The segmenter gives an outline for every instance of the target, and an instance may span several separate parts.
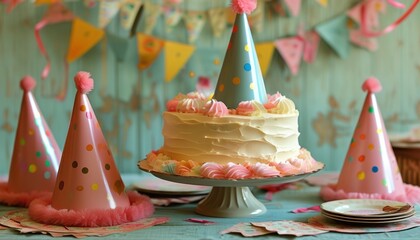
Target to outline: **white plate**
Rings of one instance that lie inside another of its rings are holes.
[[[396,218],[392,219],[374,220],[354,219],[349,219],[338,216],[326,215],[328,214],[323,213],[322,214],[324,217],[338,221],[350,223],[372,224],[380,224],[395,223],[407,220],[415,215],[415,213],[413,213],[404,217]]]
[[[378,217],[366,217],[354,216],[350,216],[338,215],[334,214],[321,210],[321,214],[327,217],[332,218],[338,218],[343,220],[343,221],[347,220],[356,221],[367,221],[376,222],[387,221],[405,219],[415,215],[417,213],[413,210],[411,211],[406,213],[405,215],[398,216]]]
[[[133,183],[132,182],[131,188],[140,192],[145,193],[161,195],[173,195],[171,196],[178,195],[182,196],[197,195],[206,194],[211,191],[211,187],[206,186],[185,184],[168,181],[158,178],[150,174],[145,174],[145,176]]]
[[[403,202],[387,200],[375,199],[347,199],[345,200],[339,200],[327,202],[324,203],[320,206],[322,210],[335,214],[346,216],[352,216],[373,217],[396,216],[403,215],[407,213],[407,212],[388,213],[382,210],[385,206],[401,207],[408,203]]]

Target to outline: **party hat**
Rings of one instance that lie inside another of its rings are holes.
[[[225,56],[213,98],[219,101],[224,102],[227,107],[233,109],[242,101],[246,101],[255,100],[264,104],[267,100],[267,96],[265,86],[251,33],[246,14],[252,13],[256,6],[256,0],[232,0],[232,8],[236,14],[235,20],[231,36]]]
[[[61,152],[43,116],[31,91],[35,87],[36,83],[34,79],[29,76],[25,76],[20,82],[20,86],[23,91],[23,95],[22,100],[11,163],[9,171],[9,178],[7,183],[0,183],[0,202],[10,205],[17,206],[28,206],[31,201],[40,196],[53,191],[57,174]]]
[[[34,200],[29,208],[29,214],[35,220],[43,223],[58,224],[68,226],[109,226],[137,220],[151,215],[154,209],[152,204],[148,198],[136,193],[126,193],[125,187],[94,112],[86,94],[93,89],[93,80],[88,72],[79,72],[74,78],[77,89],[73,110],[54,191],[51,199]]]
[[[374,93],[381,90],[380,82],[374,78],[368,78],[362,86],[362,89],[368,92],[355,130],[337,183],[336,185],[331,185],[321,188],[321,196],[326,200],[342,199],[347,198],[371,198],[410,201],[410,196],[408,195],[400,174],[395,156],[391,146],[377,101]]]

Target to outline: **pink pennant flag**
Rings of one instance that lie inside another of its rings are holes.
[[[361,47],[366,49],[370,51],[376,51],[378,48],[378,44],[377,39],[373,38],[369,38],[365,37],[360,29],[356,29],[358,30],[351,30],[350,33],[350,41],[354,44]]]
[[[282,56],[290,70],[291,70],[292,75],[296,75],[298,73],[301,60],[304,48],[304,44],[303,40],[299,37],[292,37],[288,38],[285,38],[277,40],[274,43],[277,49]]]
[[[43,70],[41,74],[42,79],[47,78],[50,70],[50,59],[40,36],[40,30],[47,25],[66,21],[70,21],[74,19],[73,13],[66,8],[62,3],[58,2],[50,5],[43,17],[35,26],[34,31],[36,41],[41,53],[46,59],[47,63]]]
[[[292,15],[295,16],[299,15],[300,10],[301,6],[301,0],[284,0],[284,1]]]

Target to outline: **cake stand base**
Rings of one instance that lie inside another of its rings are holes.
[[[254,196],[249,188],[250,187],[213,187],[211,191],[206,198],[199,203],[196,208],[195,212],[202,215],[214,217],[229,217],[227,218],[257,216],[266,213],[266,207],[257,199]]]

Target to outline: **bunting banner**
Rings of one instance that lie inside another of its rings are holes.
[[[171,32],[174,27],[179,23],[182,18],[183,14],[183,12],[179,7],[173,6],[164,6],[162,9],[165,20],[165,23],[167,32]]]
[[[292,74],[293,75],[297,75],[299,71],[299,68],[304,48],[304,42],[301,37],[291,37],[289,38],[283,38],[278,40],[274,42],[275,46],[283,58],[286,63]]]
[[[287,7],[289,12],[290,12],[292,16],[298,16],[300,12],[301,4],[301,0],[284,0],[284,4],[285,3]]]
[[[35,25],[34,29],[34,33],[36,41],[41,53],[46,59],[46,65],[42,71],[41,76],[42,79],[46,79],[49,74],[51,65],[49,56],[41,39],[40,32],[43,28],[49,24],[52,24],[66,21],[70,21],[74,19],[74,14],[70,11],[61,3],[57,2],[58,3],[51,4],[48,8],[42,19]]]
[[[103,37],[105,33],[103,29],[96,28],[96,27],[86,22],[79,18],[74,18],[70,38],[69,46],[66,59],[69,64],[74,61],[83,55],[98,43]]]
[[[317,31],[308,31],[303,34],[304,42],[304,47],[303,60],[307,63],[312,63],[315,61],[317,54],[319,44],[320,40],[320,36],[315,32]]]
[[[120,24],[124,29],[129,30],[133,25],[137,14],[142,4],[142,0],[124,0],[121,4],[120,10],[119,15],[120,13]]]
[[[255,50],[256,50],[261,70],[263,76],[266,76],[266,74],[268,70],[271,63],[272,58],[274,50],[274,46],[272,42],[266,42],[264,43],[259,43],[255,44]]]
[[[152,65],[159,55],[164,45],[164,41],[160,39],[156,38],[152,36],[140,33],[137,33],[137,45],[138,49],[139,61],[138,67],[140,70],[144,70]]]
[[[179,43],[171,41],[166,41],[165,44],[165,81],[170,82],[177,75],[179,71],[186,63],[192,55],[195,50],[195,46]]]
[[[203,11],[189,11],[184,15],[184,19],[188,36],[188,42],[190,43],[194,43],[200,34],[206,21],[206,16]]]
[[[213,8],[215,9],[210,9],[208,12],[209,22],[210,22],[213,33],[214,36],[218,38],[225,32],[226,26],[226,9],[224,8]]]
[[[144,33],[150,35],[152,32],[156,24],[157,20],[160,15],[162,10],[161,6],[153,4],[149,2],[145,2],[145,8],[146,10],[144,15],[145,21],[145,26]]]
[[[119,10],[121,5],[121,0],[101,0],[99,3],[99,21],[98,19],[99,25],[98,23],[99,28],[103,28],[107,26],[111,20],[111,19],[115,17]]]
[[[264,18],[265,14],[264,7],[265,6],[261,0],[259,0],[257,6],[253,12],[249,15],[248,14],[248,19],[251,29],[255,31],[256,32],[261,32],[263,28],[264,22]]]
[[[323,23],[319,25],[315,28],[317,32],[326,43],[337,53],[339,57],[344,58],[348,56],[350,47],[349,42],[349,33],[347,25],[348,17],[344,14],[343,14],[327,22]]]
[[[367,38],[365,37],[360,29],[354,29],[350,30],[350,42],[358,46],[366,49],[373,52],[374,50],[375,52],[378,48],[378,44],[377,39],[371,38]]]
[[[50,4],[56,3],[61,1],[59,0],[35,0],[35,5],[39,5]]]

